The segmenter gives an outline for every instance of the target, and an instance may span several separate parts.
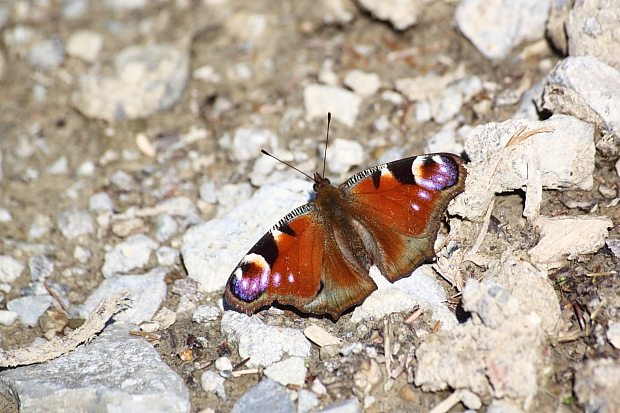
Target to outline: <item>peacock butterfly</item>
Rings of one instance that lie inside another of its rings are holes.
[[[330,181],[316,172],[313,177],[316,200],[293,210],[283,218],[252,247],[232,272],[226,284],[225,297],[228,304],[248,314],[275,302],[292,306],[303,312],[317,314],[328,314],[337,320],[344,310],[361,302],[378,287],[368,273],[373,263],[389,281],[393,282],[409,274],[422,262],[434,256],[434,244],[443,214],[449,202],[464,190],[466,171],[459,156],[447,153],[437,153],[406,158],[369,168],[354,175],[337,188],[331,185]]]

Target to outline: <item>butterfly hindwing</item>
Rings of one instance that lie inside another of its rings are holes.
[[[236,267],[228,281],[225,294],[226,300],[229,304],[250,314],[259,308],[277,301],[280,304],[293,306],[303,311],[318,314],[328,313],[336,319],[346,309],[360,302],[376,289],[376,285],[368,275],[366,269],[355,268],[342,257],[332,234],[325,231],[330,227],[323,222],[313,203],[309,203],[293,211],[285,217],[257,242]]]
[[[423,261],[434,256],[433,246],[439,228],[441,217],[450,201],[458,194],[463,191],[466,172],[460,156],[444,153],[407,158],[370,168],[353,176],[340,187],[344,197],[350,204],[354,217],[369,234],[369,250],[373,256],[373,261],[389,281],[394,281],[409,273]]]

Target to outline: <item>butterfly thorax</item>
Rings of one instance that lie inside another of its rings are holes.
[[[372,260],[363,241],[362,237],[365,231],[359,227],[361,224],[357,221],[354,213],[339,188],[334,187],[327,179],[315,174],[315,183],[314,188],[316,192],[316,196],[315,205],[324,223],[329,229],[327,233],[329,237],[332,237],[343,256],[357,271],[366,274],[372,263]]]

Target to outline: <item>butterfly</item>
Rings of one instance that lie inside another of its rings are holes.
[[[316,194],[315,200],[293,210],[283,218],[255,244],[234,269],[227,282],[224,296],[229,305],[250,315],[260,308],[275,303],[292,306],[302,312],[320,315],[329,313],[336,321],[345,310],[364,301],[378,287],[369,275],[369,268],[374,264],[389,281],[393,282],[409,274],[424,261],[434,256],[434,245],[442,216],[449,202],[464,190],[466,171],[459,156],[447,152],[406,158],[369,168],[354,175],[337,188],[325,177],[315,172],[313,189]]]

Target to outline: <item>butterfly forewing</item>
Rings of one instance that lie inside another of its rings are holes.
[[[440,219],[450,200],[464,189],[464,180],[466,173],[460,157],[450,154],[434,154],[403,159],[365,170],[354,176],[341,186],[344,197],[350,201],[355,217],[370,234],[374,246],[368,249],[374,253],[373,261],[390,281],[394,281],[410,272],[425,259],[434,256],[433,246],[440,223]]]

